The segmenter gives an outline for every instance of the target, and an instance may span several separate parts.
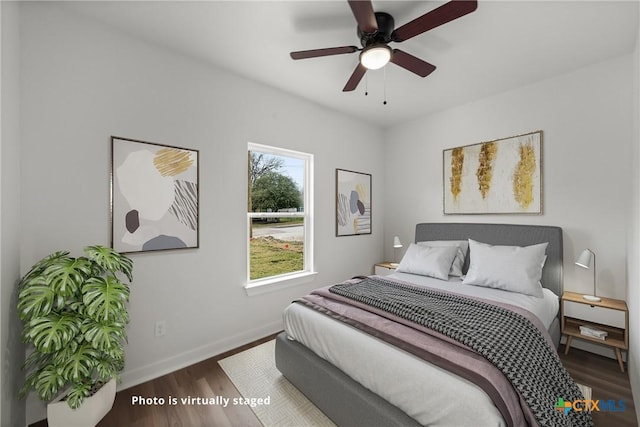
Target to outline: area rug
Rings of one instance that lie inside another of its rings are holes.
[[[219,361],[219,364],[244,398],[264,398],[269,397],[269,404],[257,405],[251,408],[264,427],[302,427],[306,426],[335,427],[335,424],[290,383],[285,379],[275,366],[275,339]],[[592,396],[592,389],[588,386],[581,384],[577,384],[586,400],[590,400]]]
[[[264,427],[287,427],[320,426],[335,427],[334,423],[328,418],[287,380],[282,375],[275,366],[275,339],[265,343],[218,361],[219,364],[244,398],[249,399],[269,398],[268,404],[257,404],[251,408]]]
[[[578,383],[576,383],[579,388],[581,391],[586,401],[587,400],[591,400],[592,398],[592,391],[591,387]]]

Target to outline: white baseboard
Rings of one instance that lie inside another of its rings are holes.
[[[204,346],[187,351],[149,365],[129,371],[125,370],[121,375],[122,380],[117,389],[118,391],[123,390],[154,379],[210,358],[282,330],[282,321],[276,321],[248,331],[210,343]]]
[[[280,320],[242,333],[213,342],[204,346],[199,347],[130,371],[125,370],[121,375],[122,382],[118,384],[117,392],[154,379],[236,348],[282,330],[282,321]],[[46,418],[46,405],[32,393],[27,397],[26,408],[27,426]]]
[[[630,381],[632,392],[633,399],[636,412],[637,419],[640,419],[640,375],[638,375],[638,371],[637,366],[638,366],[637,359],[634,352],[632,352],[628,359],[627,370]]]

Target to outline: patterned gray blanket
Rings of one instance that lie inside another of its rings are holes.
[[[555,404],[561,396],[566,401],[585,399],[578,387],[560,361],[555,349],[531,321],[519,313],[479,300],[426,288],[419,288],[376,277],[371,277],[355,283],[348,282],[335,285],[329,288],[329,292],[378,309],[435,331],[458,342],[480,354],[498,368],[508,379],[531,410],[538,424],[542,426],[593,426],[593,420],[588,412],[570,411],[566,414],[556,409]]]

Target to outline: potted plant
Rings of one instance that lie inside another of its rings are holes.
[[[32,345],[32,350],[23,367],[27,372],[25,383],[20,392],[21,398],[34,390],[43,401],[49,402],[47,411],[49,425],[54,426],[58,422],[67,427],[74,425],[94,425],[111,409],[115,396],[115,383],[124,367],[124,345],[126,341],[126,328],[129,318],[127,308],[129,297],[129,287],[118,277],[124,275],[131,283],[133,263],[129,257],[102,246],[89,246],[84,249],[85,256],[74,258],[66,251],[55,252],[36,263],[19,283],[18,311],[23,324],[23,341]],[[104,383],[109,385],[96,393],[100,395],[107,394],[107,400],[102,409],[95,409],[95,403],[87,404],[90,398]],[[84,421],[58,420],[61,412],[68,412],[77,418],[85,407],[90,413]]]

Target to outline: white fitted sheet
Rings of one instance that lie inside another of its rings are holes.
[[[365,387],[399,408],[423,425],[438,426],[504,426],[505,422],[500,413],[486,393],[473,383],[356,329],[300,304],[292,304],[284,311],[284,328],[288,336],[304,345],[322,358],[328,361]],[[389,277],[423,286],[429,286],[516,305],[528,309],[538,316],[548,329],[558,309],[558,297],[551,292],[542,299],[498,290],[460,284],[460,279],[456,278],[446,281],[403,273],[394,273]]]

